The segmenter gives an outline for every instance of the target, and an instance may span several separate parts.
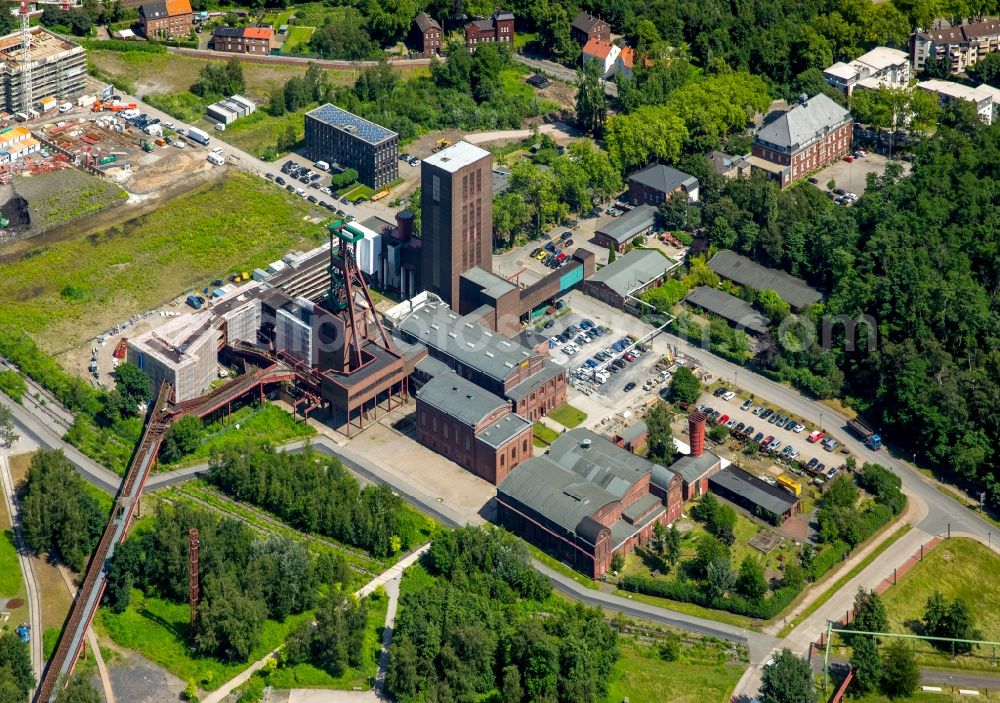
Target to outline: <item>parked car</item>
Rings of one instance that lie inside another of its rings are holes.
[[[799,433],[803,432],[805,428],[804,424],[800,423],[796,423],[792,428],[793,433]]]
[[[720,415],[717,419],[715,423],[720,425],[728,423],[730,418],[727,414],[722,414],[724,415]]]
[[[280,176],[279,176],[275,178],[275,183],[282,186],[286,184],[286,182],[284,178]]]
[[[736,393],[732,391],[726,391],[722,396],[723,400],[729,401],[733,399],[736,395]]]
[[[806,468],[811,471],[814,471],[819,462],[817,458],[813,458],[806,464]]]
[[[780,446],[781,446],[782,442],[778,439],[774,439],[767,445],[768,451],[777,451]]]
[[[744,432],[748,437],[752,436],[754,434],[755,430],[754,426],[750,425],[751,426],[747,426]]]
[[[624,392],[629,392],[635,389],[637,385],[633,382],[628,382],[624,387]]]
[[[764,409],[763,406],[754,406],[751,412],[755,416],[760,416]]]
[[[769,408],[765,408],[758,416],[762,419],[768,419],[774,414],[773,410]]]
[[[736,424],[736,419],[731,419],[726,423],[727,429],[728,427],[731,431],[735,428]]]
[[[734,428],[737,433],[741,433],[743,432],[745,427],[746,427],[745,423],[741,422],[739,422]]]
[[[721,397],[726,393],[727,389],[723,387],[718,389],[713,393],[714,397]]]
[[[823,448],[829,452],[833,452],[839,444],[838,441],[832,438],[829,438],[823,441]]]
[[[757,443],[761,443],[764,438],[764,433],[762,432],[757,432],[753,437],[753,441]]]
[[[741,410],[746,411],[750,409],[752,405],[753,401],[750,399],[748,399],[740,406]]]
[[[838,468],[834,467],[830,468],[826,474],[827,478],[830,479],[834,478],[839,471]]]

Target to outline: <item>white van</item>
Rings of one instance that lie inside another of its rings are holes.
[[[609,376],[603,372],[594,372],[594,378],[595,382],[602,385],[609,380]]]
[[[325,172],[330,170],[330,167],[328,163],[324,161],[318,161],[313,164],[313,167],[320,170]]]
[[[225,158],[219,153],[212,152],[207,155],[207,160],[211,163],[217,165],[225,165]]]
[[[59,113],[65,113],[73,108],[73,104],[69,102],[65,102],[59,106]]]

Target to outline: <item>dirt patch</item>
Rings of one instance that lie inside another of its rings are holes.
[[[123,203],[128,196],[121,188],[105,179],[74,169],[66,169],[56,172],[17,176],[13,183],[16,194],[26,202],[30,216],[30,234],[37,234],[55,226]]]
[[[5,609],[9,610],[13,610],[22,607],[24,604],[24,600],[20,598],[12,598],[7,600],[5,605]]]
[[[454,143],[464,138],[465,132],[453,129],[437,131],[425,134],[405,146],[405,151],[419,158],[423,159],[432,154],[435,150],[437,141],[443,138],[448,140]]]
[[[537,96],[541,99],[549,101],[567,109],[575,110],[577,94],[577,86],[557,81],[552,81],[548,87],[536,91]]]
[[[108,640],[101,638],[101,647],[110,649],[119,655],[108,663],[108,671],[115,700],[133,703],[175,703],[180,699],[186,683],[135,652],[119,648]],[[99,680],[94,683],[100,691]]]

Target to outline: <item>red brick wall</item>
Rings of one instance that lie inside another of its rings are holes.
[[[567,399],[566,373],[562,372],[516,403],[514,412],[533,422],[565,404]]]

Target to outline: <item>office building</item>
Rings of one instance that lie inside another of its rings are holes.
[[[306,152],[310,159],[340,165],[343,169],[352,168],[358,171],[360,182],[377,190],[382,188],[398,177],[398,135],[394,132],[328,103],[307,113],[305,117],[305,130]]]
[[[492,271],[492,158],[490,153],[465,141],[461,141],[423,160],[421,168],[421,203],[422,213],[421,282],[423,289],[438,295],[455,310],[459,310],[460,275],[475,267]]]

